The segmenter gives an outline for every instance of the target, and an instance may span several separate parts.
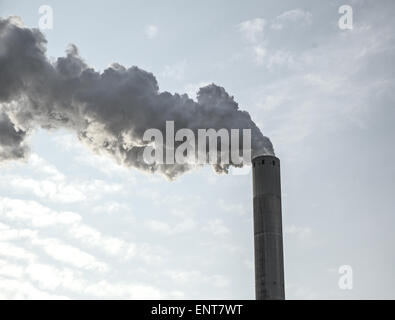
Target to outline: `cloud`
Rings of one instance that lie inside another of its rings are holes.
[[[147,227],[151,230],[155,232],[161,233],[167,235],[176,235],[188,232],[193,230],[196,226],[196,222],[191,218],[185,218],[180,222],[178,222],[174,224],[173,225],[163,221],[157,220],[148,220],[146,223]]]
[[[11,243],[4,242],[0,242],[0,256],[1,256],[13,259],[22,260],[32,261],[35,260],[36,256],[23,248],[22,248]]]
[[[158,299],[171,298],[179,296],[180,292],[172,291],[166,294],[160,290],[150,285],[127,283],[109,282],[104,280],[100,280],[96,282],[91,282],[82,277],[78,272],[69,268],[59,268],[40,263],[32,263],[24,267],[8,263],[6,264],[0,260],[0,296],[4,299],[68,299],[67,295],[61,295],[53,294],[54,291],[58,291],[65,292],[70,295],[77,294],[81,296],[106,299]],[[2,277],[7,275],[7,279]]]
[[[263,40],[264,32],[264,28],[266,24],[265,20],[260,18],[256,18],[254,19],[245,21],[241,23],[237,26],[239,31],[241,32],[246,39],[248,41],[252,43],[257,43],[262,41]]]
[[[108,271],[108,265],[105,263],[99,261],[92,255],[83,251],[76,247],[70,245],[64,244],[60,240],[49,238],[44,239],[33,239],[31,244],[38,246],[43,249],[45,253],[49,255],[51,258],[56,260],[60,262],[68,264],[77,268],[96,271],[99,272],[104,272]]]
[[[56,147],[67,150],[73,155],[73,159],[80,165],[86,165],[105,174],[109,178],[120,177],[123,181],[127,181],[128,185],[136,184],[136,178],[133,172],[127,168],[115,162],[109,157],[101,156],[92,152],[85,146],[79,142],[77,137],[71,133],[67,132],[61,132],[60,134],[56,133],[49,136],[50,139],[56,143]],[[29,159],[29,163],[33,162],[31,158],[35,156],[34,153]],[[42,168],[43,164],[40,164],[40,168]],[[53,175],[50,179],[54,179]],[[48,163],[46,163],[47,167]]]
[[[308,227],[303,227],[292,225],[288,225],[290,226],[285,226],[284,231],[284,233],[293,236],[295,236],[300,239],[305,239],[310,237],[312,233],[312,230]]]
[[[33,263],[24,268],[24,272],[32,281],[36,283],[45,290],[49,290],[51,291],[64,289],[69,290],[73,292],[83,292],[84,288],[84,283],[80,280],[76,278],[76,273],[72,269],[66,268],[58,268],[48,265],[40,263]]]
[[[128,216],[128,220],[131,221],[133,220],[133,215],[129,212],[131,211],[130,207],[125,204],[123,204],[116,202],[107,202],[107,203],[96,205],[93,207],[92,212],[96,213],[111,214],[109,215],[114,214],[122,212],[127,212]]]
[[[214,220],[210,220],[207,222],[207,226],[203,227],[203,230],[215,236],[225,236],[229,234],[230,233],[230,229],[224,225],[224,222],[220,219],[212,219]]]
[[[228,200],[221,199],[219,201],[218,200],[219,206],[224,212],[231,213],[239,215],[246,215],[251,210],[247,208],[245,204],[241,203],[234,203]]]
[[[18,278],[22,276],[24,272],[24,268],[20,266],[9,262],[10,261],[5,261],[0,259],[0,277],[17,278]],[[1,295],[1,291],[0,293]]]
[[[254,52],[255,60],[257,64],[262,65],[265,63],[265,58],[267,54],[267,49],[261,45],[258,45],[253,48]]]
[[[22,239],[31,239],[37,236],[37,231],[30,229],[27,228],[23,229],[15,229],[5,224],[0,222],[0,241],[8,241]]]
[[[184,60],[171,65],[166,65],[161,73],[162,77],[171,79],[179,81],[183,79],[185,75],[186,67],[187,69],[187,64],[186,60]]]
[[[183,292],[170,290],[165,293],[151,285],[147,285],[140,283],[131,283],[122,279],[116,280],[119,268],[131,267],[125,263],[131,259],[137,259],[142,263],[150,265],[158,265],[162,264],[161,252],[150,245],[145,243],[137,244],[126,241],[120,238],[109,236],[84,223],[78,213],[54,211],[34,201],[20,200],[1,197],[0,203],[0,296],[7,300],[20,297],[26,299],[65,299],[70,295],[76,297],[84,297],[126,299],[153,299],[183,297]],[[113,280],[110,282],[103,280],[103,273]],[[56,238],[48,235],[56,234]],[[54,294],[60,292],[65,295]],[[107,257],[106,261],[101,260]]]
[[[37,246],[53,259],[62,262],[70,264],[78,268],[85,268],[89,270],[106,271],[107,267],[104,263],[97,261],[95,257],[90,254],[85,252],[78,248],[64,243],[58,239],[45,237],[41,236],[36,232],[26,229],[20,230],[11,228],[3,223],[0,225],[3,235],[0,239],[0,247],[2,250],[2,254],[8,257],[29,260],[35,260],[35,256],[28,251],[6,242],[4,240],[8,241],[23,238],[28,241],[29,245]],[[6,221],[23,223],[29,226],[33,226],[39,228],[45,228],[59,226],[64,226],[67,231],[78,240],[78,237],[73,229],[80,226],[81,217],[77,214],[70,212],[57,212],[49,209],[33,201],[27,201],[4,198],[0,198],[0,218]]]
[[[186,85],[184,89],[184,90],[188,96],[196,101],[198,92],[201,87],[204,87],[213,82],[211,81],[202,81],[198,83],[191,83]]]
[[[316,132],[328,131],[333,132],[340,125],[344,125],[362,127],[368,113],[383,106],[382,102],[372,102],[372,96],[376,100],[387,99],[394,86],[392,71],[385,67],[386,61],[395,54],[390,40],[393,36],[387,28],[377,30],[363,26],[355,25],[354,30],[348,33],[343,33],[337,30],[327,35],[324,42],[318,47],[309,46],[293,52],[291,62],[295,66],[287,69],[287,77],[282,77],[280,72],[263,86],[251,90],[252,98],[257,107],[265,108],[265,119],[271,128],[272,136],[280,145],[294,145],[288,152],[289,156],[303,153],[306,147],[303,141]],[[289,65],[289,59],[282,55],[285,59],[285,63]],[[273,75],[280,70],[272,68]],[[277,113],[281,107],[281,116]],[[373,71],[380,69],[379,73]]]
[[[254,60],[257,65],[266,67],[268,70],[278,66],[290,68],[295,68],[298,66],[292,53],[287,50],[281,49],[273,49],[271,45],[273,38],[272,33],[283,29],[287,26],[292,26],[294,29],[298,26],[307,26],[312,24],[313,15],[309,11],[305,11],[301,9],[295,9],[284,12],[273,19],[265,20],[261,18],[257,18],[246,21],[238,25],[238,29],[243,35],[248,42],[248,49],[252,54]],[[268,31],[264,31],[267,24],[271,27]]]
[[[294,57],[289,51],[283,50],[277,50],[269,56],[267,60],[267,64],[266,65],[268,69],[271,69],[275,67],[286,67],[289,69],[294,69],[299,67],[297,62],[296,62]]]
[[[123,190],[120,184],[106,182],[102,180],[96,179],[85,181],[81,181],[81,179],[72,179],[68,178],[55,167],[40,157],[36,154],[32,154],[27,163],[22,166],[29,171],[29,176],[10,174],[4,174],[0,180],[0,184],[3,188],[12,187],[17,193],[30,193],[37,197],[42,198],[57,203],[76,203],[89,200],[96,200],[108,194],[118,194]],[[115,165],[103,169],[103,166],[99,166],[100,170],[112,175],[118,169]],[[134,180],[131,176],[128,180],[130,182]],[[93,161],[86,157],[86,161]],[[98,162],[105,164],[105,160]]]
[[[104,252],[109,255],[113,256],[117,256],[125,260],[135,258],[145,262],[150,262],[154,260],[158,263],[162,260],[161,256],[156,252],[147,244],[139,244],[128,242],[118,238],[105,235],[96,229],[85,224],[82,218],[78,213],[70,212],[61,212],[52,210],[34,201],[20,200],[0,197],[0,218],[13,223],[17,223],[38,228],[56,228],[58,234],[70,239],[79,241],[79,243],[89,248],[94,248]],[[83,265],[90,266],[93,257],[76,248],[64,244],[55,239],[38,237],[37,233],[29,229],[15,230],[11,230],[6,224],[0,224],[0,230],[2,230],[2,237],[0,234],[0,240],[11,240],[22,237],[29,239],[30,243],[42,247],[49,255],[57,260],[68,258],[73,263],[71,256],[74,254],[80,255],[84,261]],[[188,221],[184,221],[175,227],[174,232],[179,232],[194,226]],[[102,264],[97,262],[92,262],[95,268],[104,270],[107,268]],[[58,255],[62,250],[64,254]]]
[[[128,243],[120,239],[113,237],[106,236],[102,235],[99,231],[89,226],[82,224],[74,224],[69,228],[68,233],[75,239],[79,240],[83,243],[91,246],[99,248],[107,253],[111,255],[121,255],[125,259],[127,259],[135,256],[137,250],[136,245],[132,243]]]
[[[154,25],[150,25],[145,28],[145,33],[148,39],[152,39],[156,37],[157,35],[159,30],[158,26]]]
[[[280,30],[284,28],[289,25],[290,26],[293,24],[306,25],[308,25],[312,24],[313,18],[312,14],[308,11],[307,11],[300,9],[295,9],[284,12],[275,18],[270,25],[271,28],[276,30]]]
[[[46,227],[60,224],[61,225],[69,225],[81,221],[81,217],[77,214],[72,212],[56,212],[34,201],[20,200],[0,197],[0,215],[5,218],[11,221],[27,222],[30,225],[34,227]]]
[[[28,299],[39,300],[65,300],[69,297],[60,295],[49,293],[39,289],[30,283],[24,280],[6,278],[0,277],[0,299],[7,299],[24,300]]]
[[[227,288],[231,282],[225,276],[216,274],[212,275],[206,275],[199,271],[195,270],[189,271],[169,270],[164,273],[168,276],[176,283],[180,285],[189,287],[194,284],[199,283],[203,283],[207,285],[211,285],[218,288]]]

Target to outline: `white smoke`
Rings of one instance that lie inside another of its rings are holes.
[[[127,68],[116,63],[100,73],[89,67],[79,55],[77,47],[71,44],[65,57],[60,57],[53,64],[46,58],[46,39],[39,30],[27,28],[16,18],[0,19],[0,161],[25,158],[29,150],[25,139],[36,128],[54,129],[63,128],[73,130],[81,141],[89,145],[94,151],[107,154],[123,165],[153,172],[157,171],[172,179],[193,167],[189,165],[146,164],[142,159],[141,155],[147,143],[141,139],[146,129],[155,128],[161,130],[165,136],[165,121],[174,121],[176,128],[188,128],[195,132],[199,129],[251,129],[253,154],[273,154],[273,148],[269,139],[263,135],[246,111],[240,110],[237,103],[222,87],[212,84],[199,89],[197,103],[186,95],[172,94],[160,91],[154,75],[136,67]],[[219,163],[213,166],[217,172],[227,172],[229,166]]]

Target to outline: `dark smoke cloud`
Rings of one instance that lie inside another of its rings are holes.
[[[17,131],[7,115],[3,113],[0,113],[0,161],[13,159],[17,159],[23,157],[26,153],[27,148],[24,144],[24,140],[26,133],[23,131]]]
[[[136,67],[126,68],[116,63],[100,73],[89,67],[79,55],[77,47],[71,45],[65,56],[52,63],[46,58],[46,39],[39,30],[24,27],[18,18],[0,19],[0,160],[18,159],[25,158],[28,152],[25,139],[36,128],[54,129],[63,128],[70,129],[77,133],[79,139],[89,145],[94,151],[110,155],[123,165],[153,172],[157,171],[172,179],[190,169],[190,165],[149,165],[142,161],[142,152],[146,143],[141,140],[146,129],[155,128],[165,132],[166,120],[175,122],[175,129],[188,128],[195,132],[199,129],[251,129],[253,153],[273,154],[273,148],[269,139],[264,137],[247,112],[240,110],[233,98],[223,88],[213,84],[200,89],[196,103],[186,95],[172,94],[168,92],[160,92],[157,81],[153,74]],[[227,171],[228,165],[216,164],[213,168],[219,172]]]

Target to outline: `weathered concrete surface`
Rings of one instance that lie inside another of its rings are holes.
[[[254,223],[254,239],[255,261],[255,278],[256,300],[268,300],[285,299],[284,282],[283,246],[282,225],[281,192],[280,169],[280,160],[273,156],[260,156],[253,159],[253,189]]]

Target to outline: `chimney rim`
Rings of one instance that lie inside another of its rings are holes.
[[[254,162],[261,159],[269,159],[273,160],[274,159],[279,161],[281,160],[277,157],[273,155],[257,155],[259,156],[255,156],[252,158],[252,162]]]

